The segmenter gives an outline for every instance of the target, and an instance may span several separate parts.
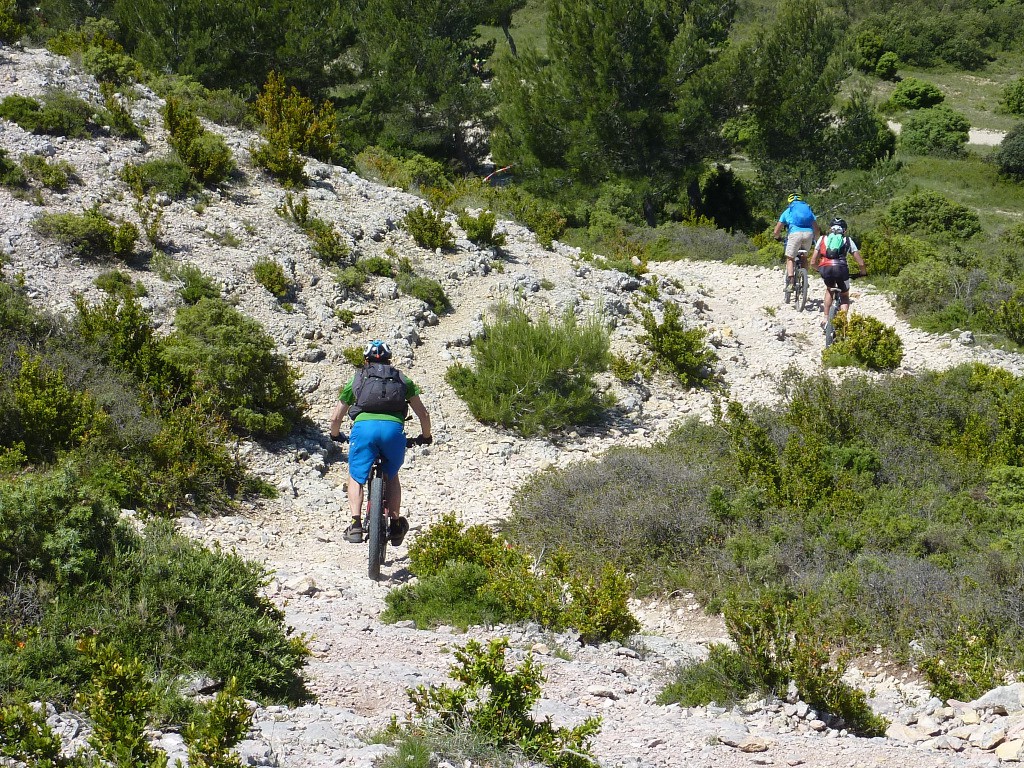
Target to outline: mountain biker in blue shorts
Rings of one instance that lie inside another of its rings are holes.
[[[784,226],[788,231],[785,252],[787,277],[792,278],[794,271],[794,260],[798,251],[803,250],[809,252],[819,235],[819,228],[815,214],[799,193],[789,194],[787,208],[783,211],[773,231],[773,237],[778,240]]]
[[[364,364],[342,388],[331,415],[330,434],[333,440],[340,440],[340,426],[347,413],[353,417],[353,424],[349,438],[349,467],[348,498],[352,522],[345,532],[346,541],[360,544],[363,540],[361,520],[364,488],[374,461],[380,455],[386,480],[386,495],[392,524],[391,544],[399,545],[409,529],[408,519],[400,516],[401,488],[398,473],[404,461],[406,445],[404,422],[410,406],[419,420],[422,444],[432,443],[430,418],[420,398],[420,388],[390,364],[391,350],[386,342],[375,340],[369,343],[364,352]]]

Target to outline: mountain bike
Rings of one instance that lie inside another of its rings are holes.
[[[367,497],[366,509],[362,517],[364,539],[368,544],[368,577],[376,581],[380,579],[380,569],[385,560],[387,544],[392,534],[391,526],[393,522],[388,512],[386,493],[386,480],[382,466],[382,459],[379,455],[373,462],[365,488]],[[406,438],[406,446],[423,445],[428,443],[419,436],[415,438]]]
[[[826,287],[826,290],[831,294],[832,298],[830,309],[824,327],[824,340],[826,348],[832,345],[835,340],[835,331],[834,320],[840,309],[840,305],[842,290],[838,285],[834,287]],[[863,276],[859,274],[850,274],[850,282]]]
[[[807,249],[799,249],[794,259],[794,271],[792,276],[785,274],[784,300],[787,305],[793,297],[797,311],[803,311],[807,301],[809,286],[808,272],[805,264]]]

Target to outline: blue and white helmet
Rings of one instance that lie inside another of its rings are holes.
[[[390,361],[392,355],[390,347],[385,341],[379,340],[373,340],[368,343],[364,351],[364,359],[370,362],[386,362]]]

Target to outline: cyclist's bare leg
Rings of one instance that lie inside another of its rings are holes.
[[[361,519],[361,514],[363,498],[363,486],[355,481],[351,476],[349,476],[347,492],[351,516],[355,521]]]
[[[823,317],[828,319],[833,299],[831,290],[826,286],[823,303]]]
[[[388,513],[392,520],[398,520],[401,504],[401,484],[397,473],[387,479],[386,491],[388,504]]]
[[[850,304],[849,291],[841,293],[841,301],[839,311],[844,312],[848,311]]]

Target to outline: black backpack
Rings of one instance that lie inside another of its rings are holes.
[[[363,412],[392,415],[404,419],[408,412],[407,392],[406,381],[395,367],[382,363],[368,363],[355,374],[352,386],[355,402],[349,411],[353,419]]]

